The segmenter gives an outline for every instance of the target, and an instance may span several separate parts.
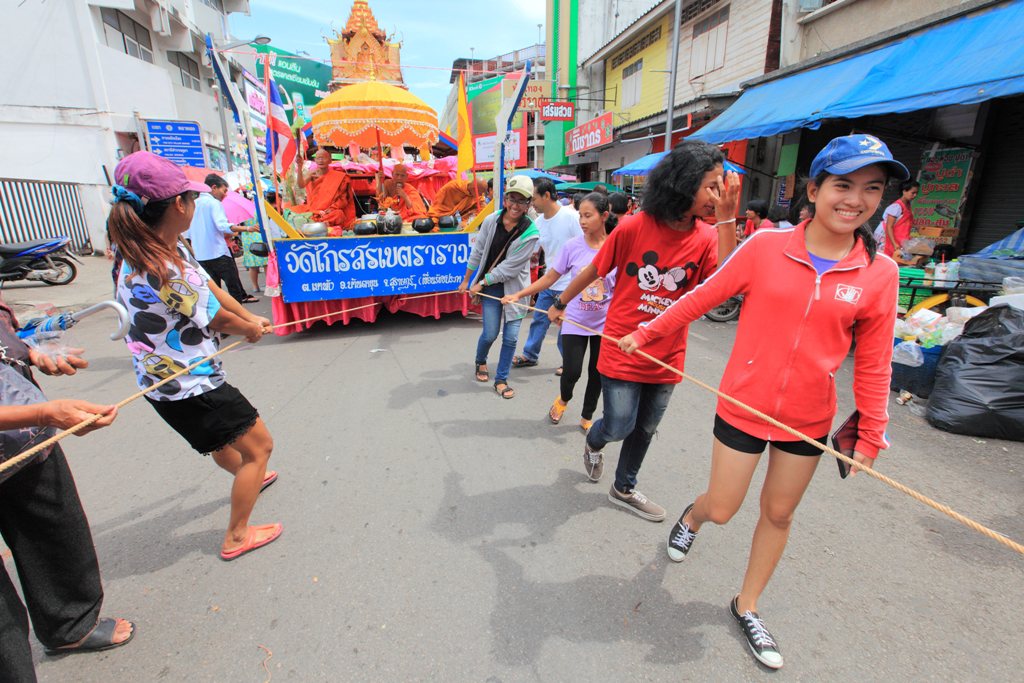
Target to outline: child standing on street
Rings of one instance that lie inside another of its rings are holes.
[[[616,285],[605,323],[605,333],[618,338],[650,320],[712,273],[736,245],[735,228],[739,181],[735,172],[723,178],[724,155],[717,147],[703,142],[685,141],[663,158],[651,173],[645,188],[643,211],[620,221],[590,265],[582,269],[553,304],[548,314],[554,320],[560,318],[567,305],[592,282],[616,269]],[[623,441],[609,501],[649,521],[661,522],[666,512],[636,489],[638,473],[679,377],[640,357],[624,355],[603,339],[598,365],[602,380],[603,414],[587,433],[583,457],[588,479],[599,482],[603,472],[603,449],[609,442]],[[683,365],[686,345],[685,328],[657,343],[653,354],[680,369]],[[714,227],[698,219],[715,214],[717,223]]]
[[[603,328],[614,285],[615,275],[614,271],[605,276],[594,279],[581,294],[573,298],[566,309],[561,331],[563,351],[563,373],[560,380],[560,394],[549,409],[549,418],[555,425],[561,421],[576,384],[582,374],[584,357],[589,346],[590,354],[587,384],[580,425],[584,433],[590,430],[601,389],[601,379],[597,368],[601,337],[574,324],[579,323],[600,332]],[[543,277],[524,289],[503,298],[502,303],[511,304],[540,292],[549,290],[555,282],[567,274],[569,281],[591,263],[618,221],[610,212],[609,197],[595,192],[587,195],[580,203],[579,221],[583,234],[567,242],[559,251]]]
[[[814,207],[813,217],[788,230],[756,230],[709,280],[678,301],[653,322],[624,337],[618,344],[627,354],[675,333],[710,309],[733,296],[745,295],[736,341],[720,387],[721,391],[793,428],[825,442],[836,410],[835,374],[849,352],[855,329],[854,393],[860,417],[854,458],[865,467],[872,467],[879,450],[888,447],[885,437],[893,330],[897,306],[898,268],[890,258],[876,254],[871,230],[865,223],[877,211],[888,177],[905,180],[910,174],[879,139],[866,134],[835,138],[814,158],[806,195]],[[794,513],[815,471],[821,451],[724,400],[719,400],[715,422],[711,474],[707,490],[686,508],[670,533],[667,551],[673,562],[685,559],[703,523],[726,524],[739,509],[766,444],[769,452],[768,469],[760,495],[760,511],[742,588],[729,607],[755,657],[767,667],[780,668],[784,662],[779,647],[757,611],[757,603],[785,548]]]
[[[181,169],[166,159],[147,152],[136,152],[122,159],[115,170],[114,202],[108,222],[109,235],[124,259],[118,278],[117,297],[130,313],[131,325],[127,340],[132,355],[139,388],[145,389],[218,350],[217,333],[236,334],[255,342],[271,328],[269,320],[248,313],[243,306],[213,283],[179,238],[189,228],[199,192],[208,191],[208,186],[188,181]],[[280,524],[249,526],[249,518],[259,493],[277,479],[277,473],[266,469],[273,446],[271,435],[255,409],[237,389],[228,384],[219,358],[211,359],[145,396],[155,411],[199,453],[210,453],[219,466],[234,475],[230,519],[219,556],[227,561],[277,540],[283,530]]]

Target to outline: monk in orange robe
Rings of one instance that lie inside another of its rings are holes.
[[[392,174],[392,178],[381,183],[383,190],[378,197],[379,208],[382,213],[390,209],[399,214],[405,222],[410,222],[418,218],[427,218],[427,210],[423,200],[417,189],[408,183],[408,170],[406,166],[399,164],[394,167]]]
[[[343,230],[350,228],[355,221],[356,215],[350,180],[347,173],[330,168],[331,154],[324,149],[319,149],[314,157],[320,176],[304,174],[302,158],[296,157],[296,168],[297,184],[306,190],[306,204],[295,206],[290,209],[296,213],[311,213],[311,221],[328,223],[328,236],[339,237]]]
[[[468,216],[476,214],[486,203],[487,183],[482,180],[476,181],[475,186],[473,181],[455,179],[441,187],[435,196],[429,211],[429,216],[435,218],[454,215],[457,211],[464,219]],[[479,198],[479,207],[477,202]]]

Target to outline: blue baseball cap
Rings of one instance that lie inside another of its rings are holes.
[[[834,175],[848,174],[873,164],[882,164],[888,168],[890,177],[897,180],[909,180],[910,174],[905,165],[894,159],[886,144],[877,137],[864,134],[857,134],[834,138],[819,152],[812,162],[810,171],[813,178],[824,172]]]

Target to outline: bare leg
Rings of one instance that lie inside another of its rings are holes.
[[[211,456],[217,465],[232,475],[236,474],[242,463],[242,456],[233,446],[229,445],[221,449],[212,453]]]
[[[794,513],[815,472],[820,457],[795,455],[770,447],[768,469],[761,493],[761,513],[754,532],[749,561],[737,607],[741,614],[748,610],[756,613],[758,600],[771,577],[786,545]]]
[[[251,267],[247,269],[251,280],[254,292],[259,290],[259,273],[260,271],[259,267]]]
[[[231,493],[231,508],[229,525],[224,540],[223,551],[232,551],[244,543],[249,529],[249,518],[260,491],[273,445],[273,440],[262,419],[258,418],[253,427],[244,435],[235,441],[232,446],[241,456],[241,464],[236,471]],[[274,533],[269,528],[257,529],[256,540],[260,541]]]
[[[690,525],[691,530],[697,531],[705,521],[721,525],[728,522],[739,509],[744,499],[760,458],[760,454],[745,453],[728,447],[715,438],[713,447],[711,472],[707,491],[698,496],[685,522]]]

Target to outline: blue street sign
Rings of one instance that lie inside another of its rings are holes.
[[[146,131],[150,151],[166,158],[178,165],[186,165],[200,167],[206,166],[204,147],[202,140],[202,132],[198,123],[190,121],[146,120]]]

